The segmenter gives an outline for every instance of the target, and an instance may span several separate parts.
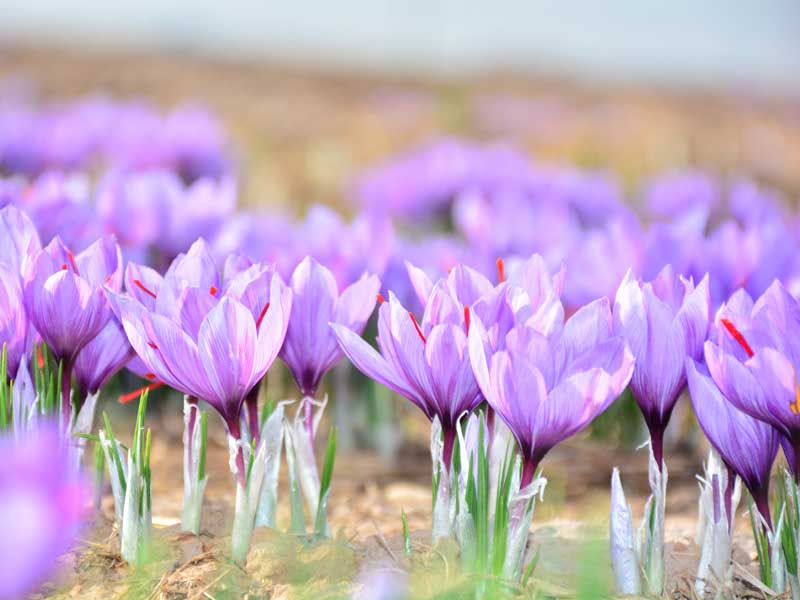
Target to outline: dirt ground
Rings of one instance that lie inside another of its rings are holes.
[[[197,99],[218,111],[229,130],[242,177],[245,204],[269,204],[297,212],[314,200],[346,206],[347,185],[359,169],[441,133],[512,141],[541,160],[612,169],[630,187],[659,170],[690,166],[751,175],[795,195],[800,188],[800,107],[791,101],[760,97],[756,90],[726,96],[711,92],[676,93],[659,90],[589,88],[534,78],[497,74],[470,81],[441,81],[368,77],[266,66],[204,62],[186,57],[83,55],[60,51],[0,48],[0,81],[12,76],[32,81],[46,98],[64,98],[99,92],[131,98],[144,98],[164,106]],[[293,537],[259,529],[246,571],[233,566],[225,560],[233,494],[225,442],[218,424],[212,425],[203,531],[199,538],[178,533],[181,501],[181,418],[176,404],[175,411],[163,410],[148,417],[153,429],[153,495],[157,558],[147,569],[131,570],[120,560],[110,494],[104,497],[102,510],[84,532],[80,550],[65,557],[62,579],[43,590],[46,598],[346,598],[352,579],[372,564],[401,570],[409,567],[401,549],[401,509],[406,511],[416,548],[427,549],[430,523],[430,463],[424,441],[425,420],[417,414],[408,417],[420,435],[410,436],[392,461],[366,449],[339,452],[330,502],[330,518],[336,540],[309,548]],[[587,546],[603,564],[609,500],[608,487],[612,466],[619,466],[635,515],[640,515],[647,492],[647,454],[582,437],[559,446],[544,461],[544,473],[551,481],[533,522],[532,545],[544,548],[536,575],[554,598],[573,594],[570,582]],[[702,448],[681,448],[669,452],[670,479],[667,511],[671,597],[689,597],[697,550],[693,544],[697,502],[696,474],[701,471]],[[753,547],[746,518],[738,517],[736,561],[752,569]],[[759,597],[754,584],[741,583],[741,593]],[[279,522],[287,523],[287,502],[282,501]]]

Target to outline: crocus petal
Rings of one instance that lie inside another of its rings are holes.
[[[413,265],[409,261],[405,261],[405,265],[407,270],[409,279],[422,305],[426,304],[429,296],[433,287],[433,283],[423,270]]]
[[[253,381],[253,368],[257,334],[252,314],[244,305],[230,298],[225,297],[208,314],[201,326],[198,336],[198,345],[200,358],[214,396],[210,401],[228,419],[238,419],[242,403],[246,395],[257,381]]]

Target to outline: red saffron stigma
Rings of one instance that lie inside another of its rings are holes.
[[[410,310],[408,314],[417,333],[424,344],[427,342],[426,338],[423,333],[414,316]]]
[[[156,344],[152,342],[148,342],[147,345],[153,349],[158,350],[158,346]]]
[[[470,310],[468,306],[464,306],[464,316],[466,333],[468,334],[469,333],[470,323]]]
[[[73,270],[76,275],[79,274],[75,261],[74,256],[71,250],[67,249],[66,251],[68,259]]]
[[[270,306],[270,302],[267,302],[261,312],[256,322],[256,328],[258,329],[260,326]]]
[[[45,365],[44,357],[40,346],[36,346],[36,352],[37,364],[39,369],[43,369]]]
[[[146,373],[145,376],[148,380],[152,380],[151,381],[156,379],[156,377],[155,373]]]
[[[143,291],[147,294],[154,298],[157,298],[157,295],[154,293],[143,284],[140,280],[136,279],[133,279],[133,284],[140,288]]]
[[[140,397],[144,392],[153,390],[165,384],[162,382],[155,382],[157,383],[150,384],[126,394],[119,396],[119,403],[126,403],[136,399]]]
[[[212,296],[216,296],[218,289],[217,287],[212,285],[210,288],[210,293]]]
[[[503,258],[497,258],[496,262],[498,274],[498,282],[502,283],[506,280],[505,273],[505,267]]]
[[[62,263],[61,268],[61,270],[67,270],[67,266],[66,263]]]
[[[746,353],[748,357],[753,357],[754,353],[750,346],[742,334],[731,321],[725,318],[721,318],[720,320],[722,324],[735,340],[739,343]]]
[[[385,301],[385,299],[381,293],[378,293],[376,296],[379,304],[383,304]]]

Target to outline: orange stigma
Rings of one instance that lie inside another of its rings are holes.
[[[133,284],[137,286],[139,288],[144,292],[154,298],[154,300],[158,296],[149,289],[138,279],[134,279]]]
[[[504,261],[501,257],[496,260],[496,264],[498,273],[498,282],[502,283],[506,280],[505,272],[505,268]]]
[[[720,321],[725,328],[730,334],[740,345],[744,350],[748,357],[753,357],[754,353],[750,346],[742,334],[731,321],[725,318],[721,318]]]
[[[467,335],[469,333],[470,323],[470,310],[468,306],[464,306],[463,310],[464,312],[465,327]]]
[[[218,289],[217,287],[212,285],[209,291],[212,296],[216,296]]]
[[[79,274],[74,257],[72,251],[68,249],[66,252],[67,254],[68,259],[73,270],[76,275]]]
[[[381,293],[378,293],[376,296],[379,304],[383,304],[385,301],[385,299]]]
[[[271,303],[267,302],[259,315],[259,316],[256,322],[256,328],[258,329],[260,326],[269,308],[270,304]]]
[[[119,396],[119,403],[126,403],[136,399],[140,397],[144,392],[153,390],[163,385],[163,382],[157,382],[142,387],[129,393]]]
[[[800,414],[800,385],[796,381],[795,386],[795,397],[794,401],[789,404],[791,412],[795,415]]]
[[[418,335],[424,344],[427,342],[426,338],[423,333],[414,316],[410,310],[408,314],[415,329]]]

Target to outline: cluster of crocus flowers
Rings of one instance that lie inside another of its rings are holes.
[[[249,547],[262,482],[250,486],[249,460],[257,461],[263,478],[263,445],[258,445],[259,458],[250,456],[250,448],[241,426],[242,410],[248,395],[260,382],[277,356],[285,338],[292,301],[292,293],[272,268],[255,263],[223,282],[205,242],[201,240],[194,244],[187,254],[177,258],[160,282],[154,272],[147,272],[148,282],[136,277],[134,267],[129,278],[129,296],[114,295],[113,304],[131,344],[146,369],[148,378],[168,385],[190,397],[204,400],[220,414],[229,436],[232,469],[237,487],[237,514],[234,520],[233,553],[235,560],[243,563]]]

